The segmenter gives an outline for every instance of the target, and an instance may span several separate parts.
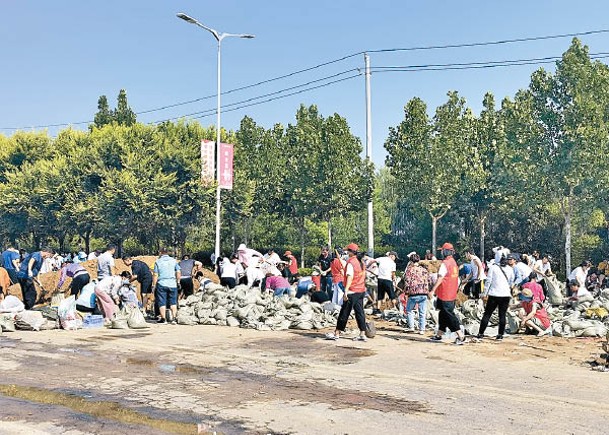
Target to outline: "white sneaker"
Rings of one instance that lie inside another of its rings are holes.
[[[339,338],[339,336],[338,336],[333,333],[326,333],[325,335],[325,339],[328,340],[338,340]]]
[[[358,341],[367,342],[368,340],[366,336],[365,336],[360,335],[355,337],[351,340],[355,341]]]
[[[423,335],[425,334],[425,330],[419,330],[418,333],[419,335]]]

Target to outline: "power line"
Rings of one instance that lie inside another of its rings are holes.
[[[495,61],[439,64],[396,66],[379,66],[372,68],[374,73],[395,72],[439,71],[466,69],[477,69],[542,64],[552,63],[562,58],[559,56],[548,57]],[[281,94],[289,90],[302,87],[317,82],[322,81],[360,69],[352,69],[341,72],[335,75],[312,81],[308,83],[285,89],[229,104],[222,107],[231,107],[231,109],[223,110],[223,112],[229,112],[277,100],[324,87],[360,76],[361,74],[352,75],[343,79],[332,81],[321,85],[303,89],[302,90],[271,98],[251,104],[244,104],[269,96]],[[174,120],[196,115],[195,119],[205,118],[216,113],[217,108],[211,108],[206,110],[154,122],[155,124]],[[595,53],[588,56],[592,59],[600,59],[609,57],[609,53]]]
[[[609,33],[609,29],[600,29],[598,30],[594,30],[579,32],[540,36],[508,39],[482,42],[464,43],[456,44],[436,45],[402,48],[379,49],[375,50],[367,50],[368,53],[398,52],[403,51],[411,51],[434,50],[441,49],[464,48],[497,45],[502,45],[514,43],[540,41],[545,40],[558,39],[567,37],[586,36],[600,34]]]
[[[351,72],[358,71],[358,68],[353,68],[328,76],[301,84],[286,88],[276,91],[253,97],[233,103],[225,104],[222,107],[222,111],[225,112],[224,108],[238,105],[261,99],[267,97],[284,93],[296,89],[305,87],[315,83],[324,81],[344,75]],[[153,122],[155,123],[169,121],[191,116],[203,114],[207,112],[216,112],[217,108],[212,108],[183,115],[166,119],[162,121]],[[319,87],[314,87],[312,89],[316,89]],[[335,84],[336,82],[330,82]]]
[[[336,63],[361,55],[366,52],[371,53],[378,53],[433,50],[467,48],[485,46],[502,45],[516,43],[539,41],[564,38],[568,37],[587,36],[609,33],[609,29],[599,29],[588,31],[517,38],[479,42],[453,44],[421,46],[400,48],[401,47],[360,51],[309,67],[261,81],[229,90],[221,93],[221,95],[227,95],[244,90],[252,88],[283,79],[291,77]],[[145,114],[177,107],[202,101],[216,97],[218,94],[211,94],[206,96],[194,99],[166,105],[159,107],[136,112],[136,115]],[[36,129],[88,124],[94,121],[83,121],[19,127],[0,127],[0,130],[5,130]],[[429,70],[429,65],[418,69],[420,71]],[[446,69],[464,69],[466,68],[448,67]],[[410,71],[417,71],[411,68]]]
[[[437,64],[414,66],[380,66],[372,68],[375,73],[394,72],[409,72],[432,71],[464,70],[467,69],[484,69],[502,67],[545,64],[553,63],[563,58],[560,57],[548,57],[546,58],[540,58],[513,60],[482,62],[460,63]],[[589,55],[590,59],[596,60],[609,58],[609,53],[597,53]]]
[[[508,39],[491,41],[455,44],[422,46],[416,47],[381,49],[362,51],[356,52],[336,59],[320,63],[316,65],[248,85],[243,86],[222,92],[221,95],[226,95],[266,84],[272,82],[290,77],[317,69],[349,59],[364,54],[365,52],[372,53],[397,52],[404,51],[417,51],[460,48],[468,48],[481,46],[498,45],[545,40],[558,39],[567,37],[586,36],[597,34],[609,33],[609,29],[601,29],[588,31],[550,35]],[[144,114],[181,106],[198,102],[217,97],[217,94],[211,94],[206,96],[194,99],[163,106],[158,108],[150,109],[135,113],[137,114]]]
[[[361,72],[350,76],[338,79],[322,84],[283,95],[278,96],[270,98],[264,100],[241,105],[227,110],[222,110],[223,113],[230,112],[253,106],[254,106],[266,103],[285,98],[321,88],[352,79],[361,76]],[[199,119],[214,115],[216,110],[215,107],[214,109],[210,109],[204,112],[210,112],[197,116],[195,116],[194,119]],[[154,122],[154,124],[157,124],[175,119],[183,118],[184,116],[177,118],[173,118]],[[233,103],[234,105],[238,103]]]

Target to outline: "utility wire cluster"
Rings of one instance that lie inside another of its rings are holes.
[[[609,33],[609,29],[600,29],[581,32],[527,37],[489,41],[455,44],[421,46],[401,48],[389,48],[361,51],[272,78],[224,91],[221,95],[229,95],[309,72],[359,56],[365,53],[387,53],[467,48],[500,45],[557,39],[571,37],[595,35]],[[353,68],[299,84],[238,101],[222,105],[222,113],[231,112],[258,105],[267,103],[355,79],[363,74],[363,70],[359,68]],[[528,65],[539,65],[553,63],[562,58],[558,56],[523,59],[510,59],[495,61],[487,61],[435,64],[380,66],[371,67],[371,73],[403,72],[443,71],[474,69],[501,68]],[[211,94],[202,97],[170,104],[137,112],[136,115],[148,114],[196,103],[216,98],[218,94]],[[215,115],[217,107],[202,110],[151,122],[155,124],[186,118],[198,119]],[[22,127],[0,127],[0,130],[38,129],[76,125],[92,124],[92,120],[61,123]],[[609,53],[595,53],[590,55],[591,59],[604,59],[609,58]]]

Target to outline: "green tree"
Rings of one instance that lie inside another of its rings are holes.
[[[537,165],[538,174],[545,198],[558,203],[564,219],[565,262],[567,274],[571,268],[572,221],[579,204],[598,194],[600,188],[606,180],[609,167],[609,68],[599,61],[591,61],[588,50],[578,39],[574,39],[571,46],[557,63],[556,73],[552,74],[542,69],[533,74],[529,88],[532,97],[537,145],[531,150]]]
[[[107,98],[105,95],[101,95],[98,100],[98,111],[94,117],[94,125],[99,128],[111,123],[114,121],[114,117],[112,111],[110,110]]]
[[[402,188],[401,196],[410,200],[425,210],[432,219],[432,249],[436,249],[436,235],[437,223],[451,208],[455,203],[459,194],[468,187],[464,182],[471,172],[477,170],[476,159],[471,157],[477,152],[471,145],[473,116],[465,104],[465,100],[459,97],[456,92],[450,92],[446,103],[438,107],[432,122],[428,118],[426,104],[419,98],[411,99],[405,107],[405,119],[396,128],[391,128],[385,146],[388,152],[386,163],[392,174],[400,184]]]
[[[128,104],[126,92],[123,88],[119,92],[117,100],[117,107],[113,113],[113,119],[120,125],[130,126],[136,123],[136,116]]]

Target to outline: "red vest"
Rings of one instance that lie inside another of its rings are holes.
[[[336,258],[334,259],[333,259],[330,266],[333,283],[343,283],[344,281],[344,269],[340,260],[340,259]]]
[[[347,283],[347,267],[350,263],[353,266],[354,274],[352,282],[349,291],[357,293],[362,293],[366,291],[365,282],[365,278],[366,274],[365,270],[363,270],[356,256],[351,256],[347,261],[345,268],[344,282]]]
[[[448,273],[444,277],[439,287],[437,288],[436,293],[438,299],[445,301],[455,301],[458,289],[458,267],[455,261],[451,255],[443,260],[442,264],[446,267]]]
[[[288,268],[289,268],[291,274],[294,275],[298,273],[298,265],[296,257],[292,255],[289,255],[288,258],[290,261]]]

